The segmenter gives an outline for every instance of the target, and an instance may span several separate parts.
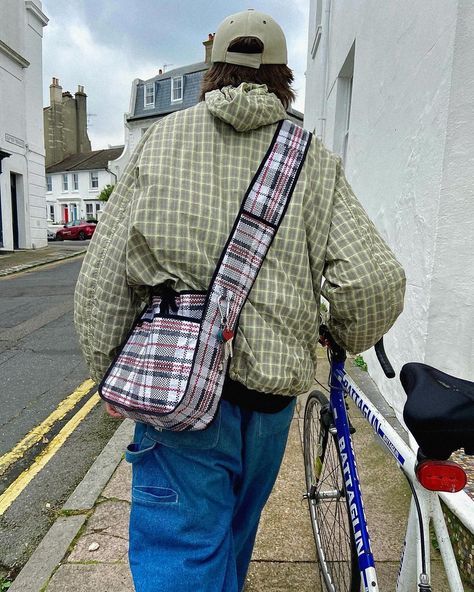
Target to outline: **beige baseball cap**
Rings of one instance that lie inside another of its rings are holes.
[[[285,36],[282,29],[271,16],[254,10],[250,9],[229,16],[220,24],[215,34],[211,58],[212,63],[221,62],[258,69],[261,64],[287,64],[287,49]],[[254,37],[260,40],[264,46],[263,52],[256,54],[232,52],[228,50],[230,43],[240,37]]]

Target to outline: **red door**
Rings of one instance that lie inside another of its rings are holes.
[[[63,215],[64,223],[68,223],[69,219],[69,211],[68,206],[64,205],[63,206]]]

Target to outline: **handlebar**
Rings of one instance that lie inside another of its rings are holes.
[[[377,358],[387,378],[395,378],[395,372],[386,354],[384,347],[383,340],[383,336],[375,345],[375,350]]]
[[[338,345],[335,341],[326,325],[322,324],[319,329],[319,333],[320,337],[319,341],[323,346],[327,346],[331,351],[333,359],[343,361],[346,359],[346,351]],[[395,372],[384,350],[383,337],[375,344],[375,351],[379,362],[387,378],[395,378]]]

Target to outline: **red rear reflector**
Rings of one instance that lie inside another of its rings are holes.
[[[418,480],[424,488],[433,491],[440,491],[453,493],[462,490],[466,485],[467,481],[467,477],[463,469],[455,463],[450,461],[444,461],[428,460],[419,464],[416,469],[416,473]]]

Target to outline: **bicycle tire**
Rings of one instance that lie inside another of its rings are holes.
[[[319,565],[319,570],[322,583],[328,592],[360,592],[361,581],[354,538],[352,530],[340,455],[335,435],[330,432],[330,416],[325,413],[329,406],[328,398],[320,391],[313,391],[308,397],[305,408],[304,419],[304,460],[309,509]]]

